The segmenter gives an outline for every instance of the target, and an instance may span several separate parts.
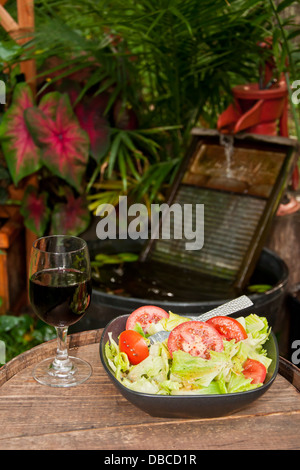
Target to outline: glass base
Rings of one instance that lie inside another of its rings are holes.
[[[84,382],[92,375],[92,369],[90,364],[80,358],[69,356],[67,361],[62,366],[61,362],[57,367],[56,358],[48,358],[39,363],[35,368],[33,374],[34,379],[41,384],[56,387],[68,387],[75,386]]]

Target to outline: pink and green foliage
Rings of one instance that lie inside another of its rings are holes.
[[[104,114],[109,100],[110,95],[105,92],[95,96],[84,95],[77,104],[77,100],[80,94],[80,88],[69,82],[67,90],[65,90],[68,94],[75,113],[81,126],[88,134],[90,142],[90,153],[93,159],[98,163],[106,154],[110,146],[110,126],[108,121]]]
[[[87,208],[84,200],[81,196],[76,198],[72,192],[68,191],[66,203],[57,203],[54,208],[52,214],[52,219],[51,228],[52,234],[58,234],[63,233],[69,235],[76,235],[81,232],[88,228],[90,221],[90,212]]]
[[[19,83],[16,87],[14,91],[12,104],[3,117],[1,125],[1,137],[3,153],[6,159],[7,165],[14,183],[16,186],[25,177],[37,171],[41,166],[40,149],[35,143],[28,129],[24,115],[24,111],[34,106],[34,100],[29,86],[23,83]]]
[[[105,99],[102,95],[82,100],[75,106],[74,111],[82,128],[87,132],[90,140],[90,154],[98,164],[108,151],[110,144],[110,128],[107,120],[103,115],[104,110],[103,106],[105,103]]]
[[[42,97],[39,103],[38,108],[51,119],[55,120],[57,105],[58,102],[60,97],[60,93],[58,92],[52,92],[48,93]]]
[[[26,189],[20,210],[20,211],[24,218],[27,229],[28,228],[39,236],[41,236],[44,234],[48,224],[50,216],[50,210],[47,205],[47,201],[48,197],[46,192],[37,193],[39,192],[34,186],[28,186]]]
[[[16,86],[11,106],[4,115],[1,127],[1,136],[3,152],[15,186],[25,177],[34,173],[44,165],[55,175],[63,179],[79,191],[89,157],[90,143],[88,135],[81,127],[72,109],[67,95],[56,92],[49,93],[42,98],[38,106],[35,105],[30,88],[27,84],[21,83]]]
[[[100,98],[86,103],[82,101],[75,108],[76,114],[72,108],[68,94],[55,91],[45,94],[37,104],[34,100],[29,86],[23,82],[16,86],[11,105],[5,113],[1,125],[1,142],[3,151],[13,182],[16,186],[26,177],[39,171],[41,176],[38,180],[41,188],[36,188],[32,186],[27,187],[21,207],[21,211],[26,226],[39,236],[43,235],[47,231],[51,233],[60,233],[79,234],[86,229],[90,221],[90,214],[84,199],[80,194],[84,192],[84,178],[90,155],[98,164],[109,148],[109,124],[102,115],[106,105],[102,98],[102,105]],[[73,190],[80,196],[75,196]]]
[[[57,93],[52,93],[53,101],[46,111],[42,111],[39,107],[32,107],[25,110],[25,121],[35,142],[41,150],[41,159],[44,165],[55,175],[63,179],[80,192],[82,179],[85,173],[89,155],[89,139],[87,134],[80,126],[71,106],[67,95],[61,95]]]

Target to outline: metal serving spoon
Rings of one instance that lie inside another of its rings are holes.
[[[253,305],[253,301],[245,295],[243,295],[216,308],[200,315],[196,317],[194,316],[188,316],[187,319],[194,321],[205,321],[215,316],[227,316],[243,309],[249,307]],[[168,338],[170,332],[166,331],[160,331],[150,336],[149,337],[150,343],[153,344],[157,342],[161,342]]]

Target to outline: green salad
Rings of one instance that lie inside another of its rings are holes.
[[[143,315],[138,316],[135,311],[131,316],[131,324],[127,322],[126,329],[120,336],[117,343],[112,337],[112,333],[108,333],[109,339],[105,346],[105,354],[110,368],[116,379],[129,389],[147,394],[174,395],[226,394],[251,390],[262,385],[271,362],[264,347],[271,331],[266,318],[253,314],[235,319],[228,317],[215,317],[217,321],[197,322],[170,312],[164,316],[158,315],[153,317],[155,321],[149,321],[149,316],[154,313],[146,311],[144,306]],[[161,330],[172,332],[168,339],[160,343],[150,344],[149,335]],[[124,339],[120,340],[123,333]]]

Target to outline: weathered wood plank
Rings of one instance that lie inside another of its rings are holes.
[[[22,371],[25,368],[55,354],[57,346],[57,340],[53,340],[36,347],[18,356],[0,368],[0,386],[2,385],[17,373]],[[95,343],[99,343],[101,335],[101,330],[92,330],[78,333],[68,336],[68,348],[74,348]]]
[[[276,414],[268,416],[263,415],[240,418],[205,420],[198,421],[164,422],[116,426],[109,424],[91,429],[11,438],[7,440],[0,440],[0,450],[18,449],[49,450],[49,449],[88,450],[100,449],[111,450],[168,450],[173,451],[182,450],[236,449],[275,450],[288,450],[299,449],[300,445],[299,433],[295,432],[300,427],[300,416],[298,412],[297,415],[287,414]]]
[[[300,424],[300,394],[285,377],[278,375],[271,388],[253,404],[230,416],[214,419],[199,419],[193,420],[154,418],[133,406],[123,397],[111,382],[102,366],[99,355],[100,329],[76,334],[69,336],[70,354],[79,356],[91,363],[94,373],[87,382],[76,387],[68,389],[58,389],[39,385],[32,377],[32,370],[35,363],[54,353],[56,348],[56,340],[39,346],[10,362],[5,369],[0,369],[0,381],[2,373],[2,385],[0,389],[0,410],[1,422],[0,449],[51,449],[160,450],[239,449],[300,449],[300,436],[296,431]]]

